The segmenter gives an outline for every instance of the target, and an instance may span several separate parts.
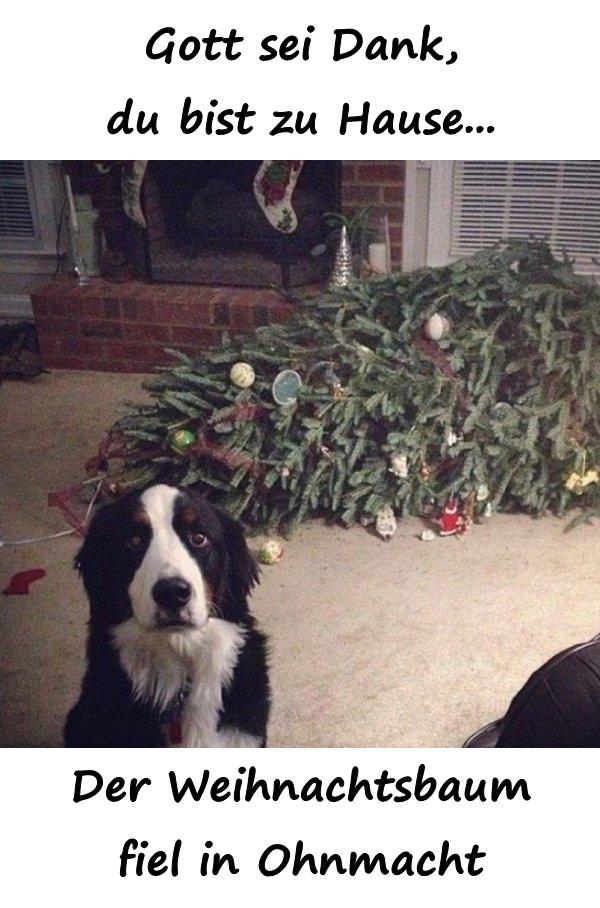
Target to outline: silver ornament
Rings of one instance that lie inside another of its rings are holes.
[[[479,502],[486,501],[489,497],[489,488],[486,483],[481,483],[477,488],[476,496],[476,500]]]
[[[427,319],[423,329],[426,337],[436,342],[449,334],[450,330],[450,323],[448,319],[438,313],[435,313]]]
[[[339,242],[334,261],[330,282],[331,289],[347,287],[354,275],[352,251],[348,237],[346,225],[342,225]]]
[[[392,538],[396,531],[397,527],[397,522],[393,510],[389,505],[386,505],[381,508],[376,517],[375,527],[378,534],[386,541]]]

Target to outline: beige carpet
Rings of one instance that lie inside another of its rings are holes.
[[[270,743],[278,746],[457,746],[471,730],[501,713],[517,688],[540,662],[561,648],[588,637],[600,630],[600,525],[563,534],[564,524],[554,519],[534,521],[524,517],[497,516],[462,540],[419,541],[420,522],[404,521],[392,542],[384,544],[360,528],[349,531],[308,523],[287,543],[284,561],[263,571],[263,580],[254,597],[254,610],[271,639],[274,701]],[[0,597],[0,743],[7,745],[60,745],[62,720],[76,696],[83,663],[86,603],[71,563],[77,542],[69,538],[18,549],[0,549],[0,585],[3,589],[14,571],[41,566],[49,572],[26,597]],[[63,529],[60,514],[46,507],[46,492],[78,479],[102,429],[110,424],[123,400],[140,396],[140,377],[81,373],[53,373],[28,384],[5,382],[0,389],[0,537],[11,539]]]

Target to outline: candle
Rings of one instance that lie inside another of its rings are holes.
[[[69,221],[73,232],[78,232],[78,222],[75,207],[73,194],[69,175],[65,173],[64,178],[64,183],[69,212]]]
[[[388,273],[388,262],[387,245],[385,242],[369,243],[368,252],[369,265],[375,273],[383,275]]]

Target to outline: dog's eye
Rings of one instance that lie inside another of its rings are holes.
[[[141,546],[142,542],[142,538],[138,535],[134,535],[127,538],[125,544],[128,549],[132,551],[136,550]]]
[[[205,548],[209,546],[210,542],[208,538],[205,534],[198,532],[192,532],[189,536],[189,540],[192,546],[199,548]]]

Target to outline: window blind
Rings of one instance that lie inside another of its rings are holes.
[[[577,272],[600,276],[600,161],[463,161],[455,163],[453,174],[450,252],[452,258],[470,254],[501,239],[534,237],[548,240],[555,254],[565,253],[574,261]]]
[[[0,238],[36,238],[36,232],[25,166],[24,161],[0,161]]]

